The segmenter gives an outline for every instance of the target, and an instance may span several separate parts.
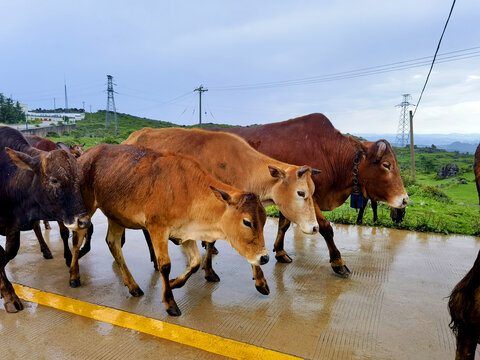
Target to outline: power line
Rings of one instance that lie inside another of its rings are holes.
[[[418,106],[422,98],[425,89],[427,84],[432,70],[442,41],[445,32],[452,13],[456,2],[456,0],[453,0],[453,2],[447,19],[445,24],[440,38],[433,58],[427,77],[416,105],[414,110],[413,117],[415,116]]]
[[[209,87],[213,91],[230,91],[258,89],[315,84],[323,82],[342,80],[390,72],[420,67],[430,64],[431,56],[374,66],[347,71],[296,79],[258,83],[217,87]],[[465,49],[448,52],[438,55],[439,59],[437,63],[456,61],[480,56],[480,47],[473,47]]]

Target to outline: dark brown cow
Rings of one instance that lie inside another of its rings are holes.
[[[77,159],[83,152],[83,148],[84,144],[79,144],[71,146],[68,146],[62,142],[55,143],[49,139],[33,135],[28,135],[24,138],[29,142],[31,146],[44,151],[62,150],[69,152]],[[41,251],[45,259],[51,259],[54,257],[44,239],[39,222],[34,225],[33,229],[35,233],[40,246]],[[58,222],[60,232],[64,245],[67,251],[66,258],[69,266],[68,259],[68,243],[69,231],[62,222]],[[48,221],[44,220],[45,229],[51,229]]]
[[[207,171],[217,179],[225,183],[243,190],[258,194],[263,204],[270,204],[275,203],[288,219],[298,224],[304,233],[315,234],[318,230],[318,224],[316,220],[312,197],[314,188],[311,176],[320,172],[305,166],[291,165],[271,158],[254,150],[241,138],[232,134],[224,133],[214,133],[199,129],[189,129],[173,128],[159,129],[145,128],[131,134],[124,143],[148,147],[157,151],[165,151],[193,156]],[[211,255],[209,251],[205,262],[206,279],[210,281],[219,281],[219,277],[215,273],[211,267]],[[253,271],[261,272],[260,268]]]
[[[477,190],[479,198],[479,205],[480,203],[480,144],[479,144],[476,150],[475,156],[474,167],[475,178],[476,182]]]
[[[314,203],[321,234],[325,239],[329,250],[331,266],[336,273],[342,276],[348,276],[349,270],[335,244],[333,238],[333,229],[322,213],[336,208],[344,203],[354,188],[355,159],[358,158],[358,182],[363,196],[374,201],[384,201],[394,208],[404,208],[409,201],[401,179],[395,154],[389,143],[385,140],[363,143],[351,137],[342,135],[323,114],[312,114],[282,122],[247,128],[243,127],[213,130],[232,132],[245,138],[252,147],[261,152],[278,160],[293,164],[305,164],[322,170],[322,175],[313,178],[315,184]],[[277,260],[283,262],[292,262],[284,249],[284,236],[291,223],[281,213],[279,221],[279,228],[274,248]]]
[[[266,220],[266,213],[257,196],[251,193],[244,192],[220,182],[206,173],[194,159],[186,156],[162,154],[152,150],[128,145],[98,145],[85,153],[77,160],[82,167],[84,180],[82,191],[88,214],[92,215],[98,207],[108,218],[107,242],[111,252],[120,268],[125,284],[133,296],[141,296],[143,292],[133,278],[126,265],[122,254],[121,241],[125,228],[148,230],[163,280],[163,299],[168,313],[175,316],[181,315],[170,289],[182,286],[191,274],[199,268],[201,259],[195,239],[211,242],[219,238],[224,239],[253,265],[257,266],[268,262],[268,255],[265,249],[263,234],[263,227]],[[183,245],[189,259],[189,264],[185,272],[176,279],[169,280],[170,260],[168,253],[168,242],[169,238]],[[78,260],[79,250],[86,230],[73,234],[73,257],[70,272],[70,284],[74,287],[79,286]]]
[[[458,284],[454,288],[450,296],[448,306],[451,317],[451,321],[450,326],[455,334],[457,342],[456,355],[457,360],[474,359],[476,347],[480,340],[480,250],[472,268]]]
[[[90,218],[85,215],[85,209],[80,190],[80,170],[74,157],[64,151],[55,150],[50,152],[41,151],[30,146],[21,133],[14,129],[7,127],[0,127],[0,235],[7,236],[5,251],[0,245],[0,291],[7,312],[15,312],[24,309],[5,273],[5,265],[16,256],[20,245],[20,231],[32,230],[34,224],[41,219],[64,222],[67,227],[73,230],[87,228],[90,224]]]

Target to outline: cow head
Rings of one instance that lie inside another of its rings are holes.
[[[359,163],[358,179],[364,196],[375,201],[380,201],[387,202],[391,208],[404,208],[408,203],[408,196],[404,188],[400,173],[396,156],[390,144],[385,140],[380,140],[375,142],[364,142],[363,144],[357,141],[356,150],[363,152],[364,159]]]
[[[90,225],[90,218],[86,216],[86,212],[80,189],[80,181],[81,177],[80,168],[75,159],[72,155],[62,150],[55,150],[48,152],[44,152],[33,157],[25,153],[6,148],[4,148],[16,166],[20,169],[33,172],[32,191],[35,200],[42,210],[44,216],[48,218],[47,220],[55,220],[63,222],[68,229],[75,230],[86,228]]]
[[[211,186],[213,192],[219,201],[223,202],[227,205],[224,213],[220,221],[220,225],[225,236],[225,240],[241,255],[245,257],[251,265],[262,265],[268,262],[269,258],[265,246],[263,230],[266,220],[266,212],[257,195],[243,192],[229,193]]]
[[[298,166],[291,166],[287,169],[283,170],[274,166],[269,166],[270,175],[276,180],[272,188],[272,199],[278,207],[280,211],[287,219],[299,225],[302,231],[307,234],[314,234],[318,232],[319,226],[316,218],[313,199],[313,194],[315,190],[315,186],[311,177],[313,175],[321,174],[321,170],[312,169],[307,166],[300,167]]]
[[[76,158],[80,157],[84,152],[83,146],[84,148],[85,144],[76,144],[70,146],[69,149],[73,156]]]

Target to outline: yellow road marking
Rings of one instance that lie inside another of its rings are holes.
[[[45,292],[18,284],[13,284],[17,295],[27,301],[51,307],[78,315],[130,329],[186,345],[220,355],[236,359],[283,359],[287,360],[300,358],[271,350],[225,338],[215,335],[131,313],[97,305],[55,294]]]

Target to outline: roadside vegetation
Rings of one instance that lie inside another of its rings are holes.
[[[450,152],[438,149],[433,146],[425,148],[417,148],[415,156],[416,170],[416,181],[410,177],[410,157],[408,148],[395,148],[405,186],[410,198],[404,221],[400,224],[395,224],[390,218],[390,210],[387,204],[379,203],[378,210],[378,221],[374,223],[370,204],[366,209],[362,225],[377,226],[425,232],[432,232],[446,234],[460,234],[480,236],[480,207],[474,179],[473,166],[473,155]],[[54,141],[61,141],[69,145],[85,143],[86,149],[101,143],[119,144],[133,132],[145,127],[160,128],[181,126],[173,123],[142,118],[124,114],[118,114],[118,136],[115,135],[114,124],[110,124],[109,129],[105,129],[105,111],[94,113],[87,113],[85,119],[77,122],[75,130],[62,136],[50,133],[49,137]],[[328,220],[340,224],[355,224],[359,212],[349,207],[349,198],[346,203],[333,211],[324,213]],[[440,167],[453,162],[460,168],[456,176],[446,179],[437,178],[437,172]],[[268,216],[278,216],[278,208],[272,206],[267,208]],[[214,126],[228,126],[215,124]]]

